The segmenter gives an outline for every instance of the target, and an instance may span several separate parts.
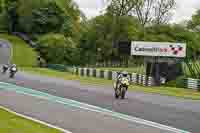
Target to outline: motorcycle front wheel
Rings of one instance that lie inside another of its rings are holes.
[[[121,99],[125,99],[126,92],[127,88],[123,87],[122,90],[121,95]]]
[[[115,91],[115,98],[118,99],[119,97],[119,96]]]

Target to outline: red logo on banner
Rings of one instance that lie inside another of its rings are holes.
[[[170,49],[173,53],[174,55],[178,55],[180,51],[181,52],[183,50],[183,49],[184,48],[179,45],[175,47],[171,45],[170,44]]]
[[[168,49],[166,48],[162,48],[161,47],[160,52],[168,52]]]

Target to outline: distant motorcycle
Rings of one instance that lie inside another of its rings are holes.
[[[17,72],[17,68],[18,67],[14,66],[10,68],[10,78],[14,78],[14,77]]]
[[[9,68],[9,66],[7,65],[3,65],[2,69],[2,73],[5,74]]]
[[[125,96],[129,86],[130,85],[129,80],[128,78],[124,77],[120,79],[118,85],[116,83],[114,84],[115,92],[115,98],[118,99],[121,95],[121,99],[125,99]]]

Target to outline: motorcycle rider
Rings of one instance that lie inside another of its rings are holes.
[[[118,74],[120,75],[117,76],[117,80],[115,86],[115,88],[116,90],[122,78],[127,78],[130,82],[130,77],[128,73],[129,72],[124,71]]]
[[[14,66],[16,68],[17,67],[16,64],[12,64],[10,68],[11,70]]]
[[[3,73],[4,73],[8,70],[9,66],[10,65],[6,64],[4,65],[3,66]]]
[[[12,71],[13,67],[14,69],[15,67],[17,72],[17,67],[16,64],[12,64],[10,68],[10,71]]]
[[[10,78],[13,78],[16,72],[17,72],[17,68],[16,64],[14,64],[10,67],[9,71],[10,69]]]

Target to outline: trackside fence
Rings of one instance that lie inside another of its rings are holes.
[[[105,79],[110,80],[116,80],[117,77],[119,72],[106,70],[102,70],[93,68],[82,68],[76,67],[74,71],[75,74],[80,76],[87,77],[92,77]],[[131,82],[138,85],[149,86],[153,86],[154,84],[153,79],[152,77],[148,77],[145,75],[138,74],[134,73],[129,73],[129,75],[131,78]]]
[[[197,90],[200,90],[200,80],[198,79],[187,78],[186,80],[185,78],[183,85],[184,83],[185,88]]]
[[[57,71],[70,72],[77,75],[87,77],[92,77],[105,79],[110,80],[116,80],[117,76],[119,72],[115,71],[106,70],[102,70],[94,68],[84,68],[72,66],[69,66],[57,64],[49,64],[46,66],[50,69],[57,70]],[[131,77],[131,81],[133,84],[147,86],[154,86],[154,82],[153,78],[145,75],[134,73],[129,73],[130,77]],[[200,80],[198,79],[187,78],[181,81],[181,87],[187,88],[189,89],[200,90]]]

